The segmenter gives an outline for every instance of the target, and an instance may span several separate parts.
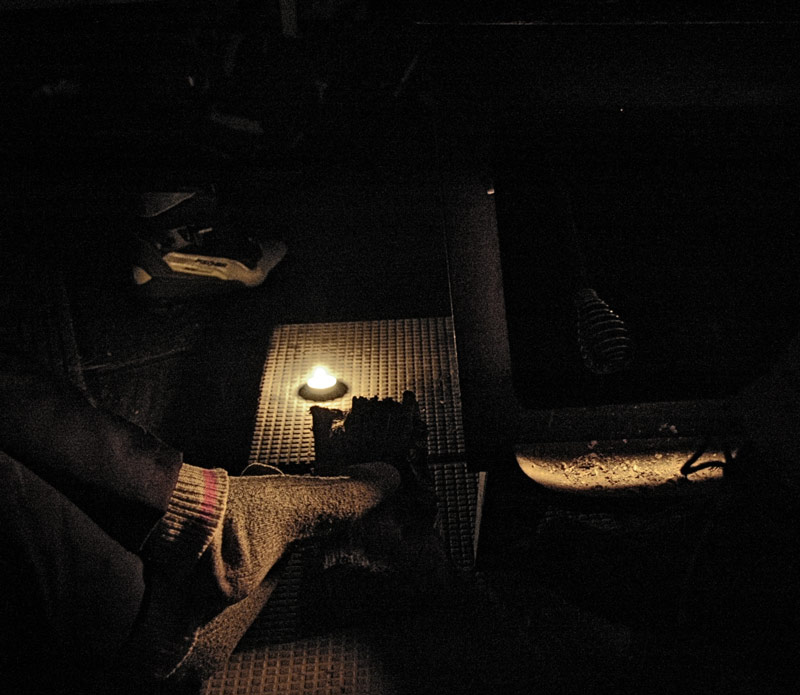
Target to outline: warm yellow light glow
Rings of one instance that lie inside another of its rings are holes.
[[[331,388],[337,383],[337,379],[323,366],[317,366],[313,369],[312,376],[308,379],[307,384],[310,388],[317,389],[326,389]]]

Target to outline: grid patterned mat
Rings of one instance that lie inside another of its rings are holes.
[[[429,429],[428,453],[431,460],[453,460],[463,457],[464,446],[452,320],[448,317],[335,323],[289,324],[276,327],[271,339],[262,380],[250,461],[282,467],[313,462],[314,453],[309,404],[297,394],[316,365],[324,365],[350,388],[343,397],[322,404],[328,408],[348,409],[353,396],[388,398],[400,398],[405,390],[415,391]]]
[[[439,531],[456,567],[469,572],[473,559],[473,537],[477,496],[477,475],[468,471],[463,461],[464,448],[457,367],[452,320],[448,317],[333,323],[281,325],[272,334],[263,374],[250,460],[284,469],[313,463],[314,451],[309,404],[296,393],[316,364],[323,364],[350,388],[341,399],[322,404],[326,407],[348,409],[353,396],[399,398],[404,390],[414,390],[429,431],[429,461],[440,506]],[[205,695],[280,693],[377,695],[398,692],[397,685],[383,672],[380,661],[355,628],[312,637],[302,634],[301,613],[304,553],[301,549],[290,558],[283,580],[226,665],[206,684]]]
[[[206,689],[206,693],[305,695],[387,695],[397,692],[391,681],[384,673],[372,647],[353,630],[281,643],[271,644],[258,649],[239,649],[232,656],[223,672],[216,675]]]

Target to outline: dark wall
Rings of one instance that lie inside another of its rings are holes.
[[[515,386],[526,405],[541,408],[614,402],[634,402],[727,396],[764,371],[797,329],[798,265],[798,166],[800,79],[795,59],[799,27],[791,23],[555,24],[447,28],[436,35],[442,118],[453,123],[483,119],[492,144],[487,155],[493,175]],[[572,289],[586,281],[627,321],[638,350],[630,371],[601,378],[583,368],[578,352]]]

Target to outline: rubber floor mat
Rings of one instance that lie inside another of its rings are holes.
[[[349,387],[347,394],[322,406],[347,410],[353,397],[401,398],[403,390],[414,390],[429,430],[429,461],[440,506],[439,531],[455,565],[467,573],[472,567],[478,475],[468,471],[463,460],[464,449],[457,367],[452,320],[448,317],[353,322],[280,325],[274,329],[265,364],[249,462],[265,463],[289,471],[311,470],[314,456],[310,404],[297,394],[315,365],[322,364]],[[356,627],[316,636],[302,635],[300,620],[304,563],[304,552],[301,548],[290,558],[283,580],[226,665],[206,684],[205,695],[221,695],[247,693],[380,695],[404,690],[383,668],[380,659]]]
[[[463,434],[454,339],[451,318],[433,318],[331,323],[287,324],[276,327],[271,339],[263,375],[250,461],[286,468],[311,464],[314,456],[309,406],[313,404],[299,396],[298,392],[316,365],[322,365],[348,386],[348,392],[339,399],[322,403],[325,407],[348,409],[353,396],[388,398],[400,398],[405,390],[415,391],[422,413],[429,429],[428,454],[432,461],[455,460],[463,457]]]

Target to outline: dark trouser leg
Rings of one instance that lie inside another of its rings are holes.
[[[0,354],[0,450],[17,460],[68,497],[112,537],[130,550],[137,552],[150,531],[165,512],[176,483],[182,460],[181,454],[130,422],[93,406],[72,385],[18,356]]]
[[[74,674],[102,669],[112,663],[131,630],[139,612],[144,593],[141,560],[113,540],[67,498],[24,466],[0,452],[0,540],[3,550],[0,561],[0,580],[2,640],[0,662],[9,672],[6,678],[16,678],[21,685],[42,679],[57,692]]]

